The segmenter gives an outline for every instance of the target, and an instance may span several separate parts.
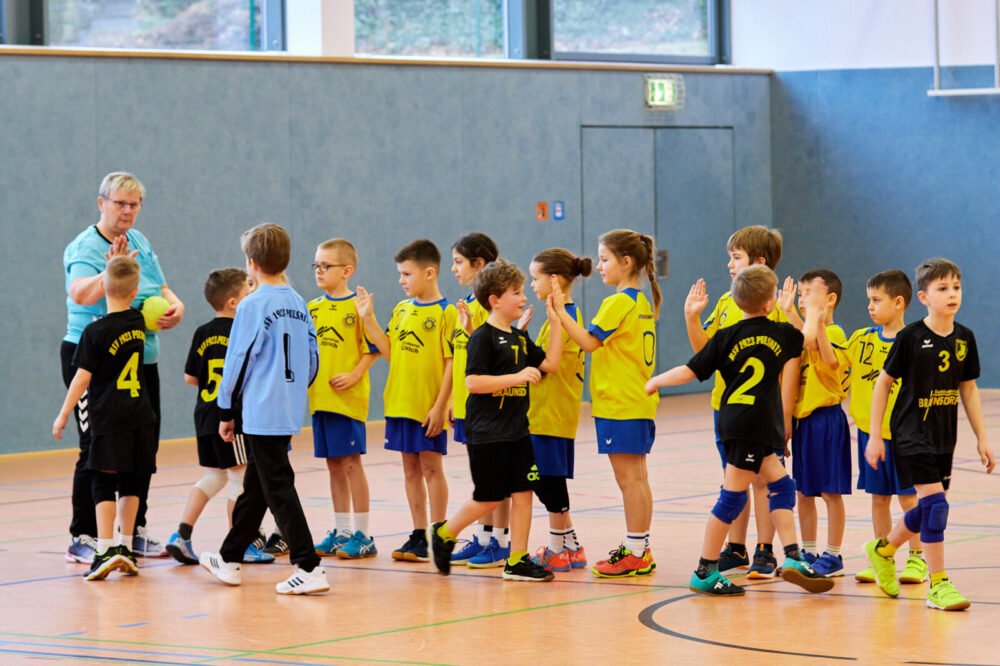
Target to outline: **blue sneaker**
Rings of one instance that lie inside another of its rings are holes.
[[[451,555],[451,564],[466,564],[469,560],[482,552],[487,547],[481,545],[474,539],[470,541],[461,540],[465,545],[460,549]]]
[[[253,563],[266,564],[273,563],[276,559],[274,555],[263,552],[252,543],[245,552],[242,562],[245,563]]]
[[[829,577],[844,576],[844,567],[842,557],[825,552],[812,563],[813,569],[818,573],[824,576]]]
[[[199,560],[198,555],[193,551],[193,547],[190,540],[186,540],[182,539],[178,532],[174,532],[170,537],[166,546],[166,550],[174,559],[183,564],[198,564]]]
[[[65,556],[67,561],[77,563],[92,564],[94,560],[96,552],[97,542],[95,538],[88,535],[80,535],[72,539]]]
[[[491,568],[504,566],[510,555],[510,547],[501,548],[495,537],[491,537],[490,542],[479,554],[468,560],[467,567],[472,568]]]
[[[377,550],[374,543],[374,539],[365,535],[362,531],[359,530],[352,533],[348,542],[338,549],[336,554],[338,558],[351,559],[371,558],[377,556]]]
[[[811,566],[820,558],[816,554],[802,550],[800,552],[801,556],[801,560],[804,561]]]
[[[137,557],[154,558],[168,557],[169,554],[160,541],[151,535],[144,526],[137,526],[134,531],[131,550]]]
[[[330,557],[336,555],[338,550],[348,543],[351,537],[351,532],[347,530],[340,532],[336,529],[328,532],[326,537],[320,544],[315,544],[314,548],[317,555],[321,557]]]

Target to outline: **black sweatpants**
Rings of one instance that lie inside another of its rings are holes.
[[[287,457],[291,436],[268,436],[244,434],[248,457],[248,464],[244,474],[244,488],[236,502],[233,513],[233,526],[225,538],[220,551],[222,559],[227,562],[242,562],[246,549],[255,538],[266,510],[270,509],[280,532],[290,548],[290,562],[309,572],[320,563],[320,557],[316,555],[312,538],[294,483],[294,472]]]

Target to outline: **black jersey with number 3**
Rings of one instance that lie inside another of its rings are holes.
[[[884,370],[891,377],[901,379],[901,384],[890,422],[893,446],[902,455],[949,453],[954,450],[957,436],[957,407],[959,400],[959,383],[979,378],[980,368],[977,346],[972,331],[956,322],[949,336],[938,336],[921,320],[905,327],[898,335],[885,361]]]
[[[138,310],[130,309],[111,313],[87,325],[82,334],[73,359],[73,365],[91,372],[92,376],[87,392],[92,433],[96,435],[112,434],[155,423],[156,419],[150,403],[144,374],[144,359],[145,329],[143,316]]]
[[[732,326],[720,329],[687,364],[701,381],[709,379],[717,369],[725,383],[719,411],[718,433],[721,440],[738,439],[754,441],[776,449],[784,448],[784,425],[779,381],[785,362],[802,354],[803,335],[790,324],[774,322],[766,317],[755,317],[743,320]]]
[[[197,436],[207,436],[217,433],[219,428],[219,415],[216,403],[229,336],[234,319],[227,317],[217,317],[211,321],[199,327],[194,334],[185,366],[185,373],[198,378],[198,389],[194,414]]]
[[[471,393],[467,399],[465,429],[469,445],[502,441],[514,441],[529,436],[527,413],[529,406],[529,384],[525,383],[494,392],[481,394]],[[537,367],[546,359],[546,353],[536,345],[524,331],[513,327],[510,333],[497,328],[487,322],[478,328],[469,339],[467,345],[468,360],[466,367],[466,375],[500,375],[515,374],[528,367]]]

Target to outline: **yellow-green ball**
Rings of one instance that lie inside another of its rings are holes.
[[[160,330],[160,326],[157,324],[157,320],[166,313],[171,306],[170,302],[163,297],[154,295],[149,297],[144,300],[141,309],[147,330],[154,331]]]

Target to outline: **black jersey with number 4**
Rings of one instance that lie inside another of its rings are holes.
[[[197,436],[207,436],[217,433],[219,429],[219,416],[216,400],[222,375],[222,370],[233,320],[229,317],[218,317],[201,326],[195,331],[185,366],[185,373],[198,378],[198,389],[194,415]]]
[[[956,322],[950,335],[938,336],[921,320],[906,326],[898,335],[885,361],[884,370],[889,376],[902,380],[890,422],[893,445],[900,455],[949,453],[954,450],[957,436],[957,407],[959,400],[959,383],[979,378],[980,366],[976,343],[972,331]]]
[[[786,361],[802,355],[803,335],[790,324],[774,322],[766,317],[753,317],[719,330],[686,365],[704,382],[718,370],[725,383],[718,416],[718,435],[723,441],[734,439],[750,440],[777,449],[783,448],[785,443],[784,424],[779,380]]]
[[[529,384],[525,383],[490,393],[480,394],[470,393],[466,405],[465,430],[469,444],[517,440],[529,436],[529,426],[527,416],[529,405]],[[513,327],[510,333],[497,328],[487,322],[478,328],[468,340],[466,375],[500,375],[515,374],[528,367],[537,367],[546,359],[546,353],[534,343],[524,331]]]
[[[150,403],[144,374],[145,323],[139,310],[131,309],[110,313],[86,326],[83,331],[73,359],[73,365],[93,373],[87,392],[89,405],[91,430],[94,435],[107,435],[130,430],[155,423],[156,419]]]

